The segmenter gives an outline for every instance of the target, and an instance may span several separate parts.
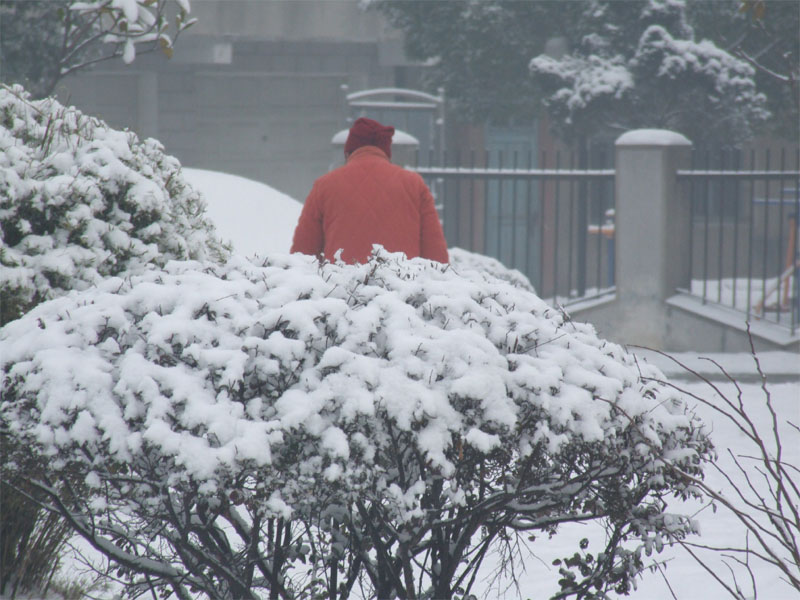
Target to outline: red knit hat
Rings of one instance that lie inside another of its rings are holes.
[[[374,120],[362,117],[356,120],[350,129],[344,148],[346,156],[361,147],[369,145],[378,147],[391,159],[391,142],[395,129],[390,126],[385,126]]]

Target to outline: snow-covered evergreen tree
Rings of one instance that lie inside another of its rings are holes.
[[[376,597],[449,597],[467,594],[485,555],[520,535],[557,534],[561,523],[600,520],[610,532],[605,548],[577,547],[558,573],[564,597],[628,591],[648,552],[695,529],[689,518],[666,512],[665,498],[695,494],[684,474],[700,476],[710,443],[676,391],[653,380],[661,375],[617,346],[598,339],[591,326],[575,323],[522,287],[473,271],[377,251],[366,265],[323,264],[303,255],[275,255],[256,264],[235,256],[224,266],[175,261],[138,275],[108,278],[97,286],[44,303],[0,330],[3,383],[0,429],[15,449],[5,466],[47,497],[46,503],[113,562],[132,594],[149,589],[169,591],[184,599],[196,593],[221,598],[310,597],[346,598],[357,584]]]
[[[710,39],[721,48],[750,64],[756,71],[755,81],[759,90],[767,96],[767,108],[772,115],[767,125],[767,132],[795,144],[800,137],[800,34],[800,2],[753,0],[739,0],[739,2],[692,2],[687,4],[687,13],[696,33],[697,39]]]
[[[528,122],[541,115],[543,101],[561,138],[579,139],[644,127],[677,129],[696,141],[732,142],[747,138],[768,116],[765,97],[755,84],[755,68],[723,47],[699,37],[689,18],[705,15],[703,11],[688,12],[684,0],[567,0],[563,1],[459,0],[437,3],[365,0],[366,4],[379,8],[405,35],[409,56],[431,63],[425,74],[432,87],[444,86],[452,116],[475,122],[511,123]],[[737,4],[733,2],[716,4],[722,30],[735,19]],[[772,47],[764,46],[762,54],[774,53]]]
[[[545,93],[545,104],[554,118],[556,127],[568,138],[605,128],[621,133],[629,129],[653,127],[674,130],[701,141],[716,140],[736,141],[752,137],[753,127],[767,119],[766,97],[756,89],[753,67],[707,40],[695,40],[693,30],[686,20],[686,8],[683,0],[651,0],[633,3],[596,0],[588,3],[576,26],[574,47],[565,55],[557,58],[541,55],[531,61],[531,71]]]
[[[139,140],[134,133],[110,129],[102,122],[51,99],[32,101],[21,87],[0,87],[0,268],[1,324],[18,317],[37,303],[74,290],[84,289],[111,275],[119,275],[178,259],[223,259],[227,252],[215,238],[213,227],[204,217],[205,201],[183,179],[178,161],[166,154],[156,139]]]

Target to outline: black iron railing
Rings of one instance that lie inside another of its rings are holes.
[[[605,168],[577,168],[574,156],[564,162],[558,152],[553,159],[543,154],[470,152],[456,158],[450,166],[445,156],[441,166],[429,164],[415,167],[434,191],[441,211],[448,244],[496,258],[506,266],[521,271],[530,279],[540,296],[564,305],[614,293],[614,170],[602,164],[609,163],[612,153],[601,155],[598,161]]]
[[[798,216],[800,212],[800,150],[776,152],[765,150],[759,153],[755,151],[695,152],[691,169],[678,171],[678,177],[691,201],[690,293],[710,302],[733,308],[745,314],[748,319],[763,319],[787,326],[794,335],[800,323],[800,298],[798,276],[800,272],[800,250],[798,246]]]

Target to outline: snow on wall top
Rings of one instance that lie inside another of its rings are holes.
[[[692,142],[682,134],[673,131],[661,129],[636,129],[638,130],[629,131],[619,136],[614,144],[617,146],[691,146]]]
[[[419,146],[419,140],[415,137],[408,133],[398,129],[396,129],[392,138],[392,145],[396,145]],[[331,144],[338,146],[344,146],[345,143],[349,134],[349,129],[344,129],[336,133],[331,140]]]
[[[185,168],[181,171],[186,180],[202,194],[207,204],[206,216],[215,226],[219,236],[230,243],[234,251],[249,256],[254,254],[285,253],[290,251],[293,233],[302,209],[302,204],[295,199],[263,183],[235,175],[207,170]]]

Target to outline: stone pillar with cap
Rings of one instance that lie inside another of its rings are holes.
[[[690,200],[679,188],[676,172],[689,166],[692,144],[685,136],[671,131],[654,129],[642,129],[624,133],[616,140],[616,284],[619,319],[614,337],[620,341],[661,348],[669,335],[670,325],[665,301],[680,288],[689,288],[689,252],[691,229]]]

